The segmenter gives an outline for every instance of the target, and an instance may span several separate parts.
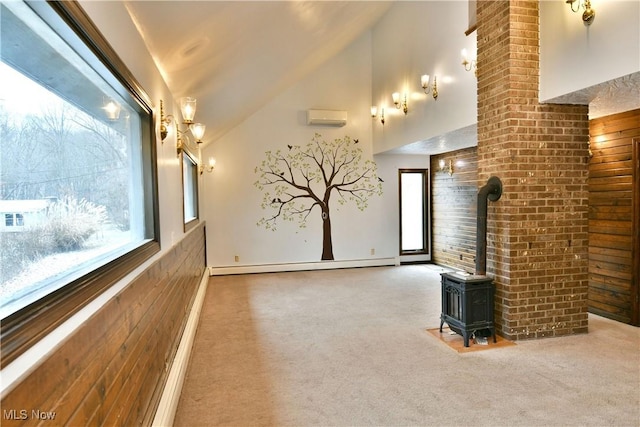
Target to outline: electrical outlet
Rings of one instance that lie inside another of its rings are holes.
[[[371,248],[370,253],[371,255],[375,255],[375,248]]]
[[[236,254],[234,258],[235,262],[239,262],[239,256],[237,255]]]

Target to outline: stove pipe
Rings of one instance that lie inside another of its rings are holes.
[[[477,226],[476,249],[476,275],[486,275],[486,266],[487,244],[486,240],[487,228],[487,210],[488,200],[495,202],[501,197],[502,191],[502,184],[500,179],[495,176],[491,176],[488,180],[486,185],[479,189],[477,200]]]

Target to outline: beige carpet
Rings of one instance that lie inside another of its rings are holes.
[[[176,426],[608,426],[640,426],[640,329],[590,315],[590,334],[519,342],[511,346],[459,355],[425,331],[439,326],[440,285],[438,272],[423,265],[411,266],[211,277],[189,368],[175,421]]]

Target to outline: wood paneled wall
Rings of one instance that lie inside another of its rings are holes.
[[[3,413],[2,426],[23,425],[38,425],[41,421],[34,416],[36,411],[56,413],[52,425],[82,426],[87,425],[121,426],[148,425],[152,421],[171,362],[175,354],[192,302],[205,269],[205,246],[204,223],[189,232],[183,240],[153,264],[96,313],[2,400],[3,411],[15,410],[18,419],[22,413],[25,419],[11,420]]]
[[[477,193],[478,189],[477,172],[477,147],[470,148],[431,157],[432,249],[432,259],[435,263],[471,272],[475,271]],[[453,175],[447,172],[450,159],[453,167]],[[440,159],[445,161],[445,171],[440,170]]]
[[[638,324],[637,303],[637,283],[634,283],[633,270],[633,208],[634,196],[632,150],[632,140],[640,136],[640,109],[595,119],[590,121],[590,135],[592,155],[589,164],[589,310],[594,313],[623,322]],[[635,196],[637,199],[639,189],[635,187]],[[638,271],[634,280],[638,280]]]

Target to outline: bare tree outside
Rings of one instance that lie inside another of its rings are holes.
[[[34,291],[64,283],[58,278],[118,248],[128,244],[133,238],[130,216],[131,198],[130,177],[134,168],[130,139],[134,125],[128,120],[112,121],[105,117],[92,115],[0,61],[0,76],[9,81],[0,98],[0,210],[0,310]],[[28,108],[22,107],[18,101],[26,92],[34,99]]]
[[[270,212],[256,223],[268,230],[276,230],[278,221],[297,221],[301,228],[305,228],[311,213],[316,210],[323,226],[323,243],[321,260],[334,260],[331,224],[331,203],[333,196],[340,205],[352,202],[362,211],[367,208],[369,199],[375,195],[382,196],[382,180],[377,176],[376,163],[372,160],[363,158],[362,149],[357,145],[359,141],[346,136],[329,142],[325,141],[320,134],[316,133],[309,143],[303,146],[297,145],[288,145],[286,150],[269,151],[265,153],[266,158],[254,169],[259,178],[254,184],[263,194],[262,209]]]

